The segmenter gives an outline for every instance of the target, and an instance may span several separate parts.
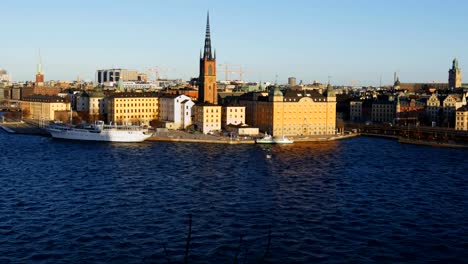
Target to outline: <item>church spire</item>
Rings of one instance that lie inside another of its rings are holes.
[[[37,74],[42,74],[42,61],[40,49],[39,50],[39,58],[37,68]]]
[[[209,16],[209,12],[207,12],[207,22],[206,29],[205,42],[203,58],[212,60],[213,58],[211,48],[211,40],[210,31]]]

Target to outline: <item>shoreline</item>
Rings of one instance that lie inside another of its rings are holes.
[[[398,142],[402,144],[422,145],[427,146],[436,147],[455,148],[468,148],[468,145],[466,145],[455,143],[449,143],[432,141],[420,140],[414,139],[400,138],[402,137],[398,138]]]

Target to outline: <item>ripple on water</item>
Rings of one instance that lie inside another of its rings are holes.
[[[465,150],[422,148],[374,138],[358,138],[337,142],[297,144],[290,146],[228,146],[193,144],[148,143],[140,144],[102,144],[60,141],[37,137],[15,136],[0,133],[0,149],[7,150],[0,159],[0,263],[40,262],[45,263],[81,263],[85,262],[140,263],[182,262],[188,230],[188,215],[193,214],[190,263],[231,263],[236,258],[254,264],[265,256],[266,263],[385,263],[402,262],[425,263],[429,262],[456,263],[466,259],[466,208],[467,193]]]

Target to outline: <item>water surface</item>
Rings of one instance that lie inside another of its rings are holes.
[[[116,144],[61,141],[42,137],[11,135],[0,132],[0,263],[42,262],[47,263],[179,263],[183,261],[190,213],[193,221],[189,263],[234,263],[236,256],[239,263],[429,263],[457,263],[467,259],[468,246],[467,229],[467,150],[435,148],[400,144],[392,140],[362,137],[337,142],[298,144],[279,146],[196,144],[147,142],[140,144]]]

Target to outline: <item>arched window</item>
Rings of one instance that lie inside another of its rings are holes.
[[[208,68],[208,75],[211,75],[209,76],[213,75],[213,70],[212,65],[209,65]]]

